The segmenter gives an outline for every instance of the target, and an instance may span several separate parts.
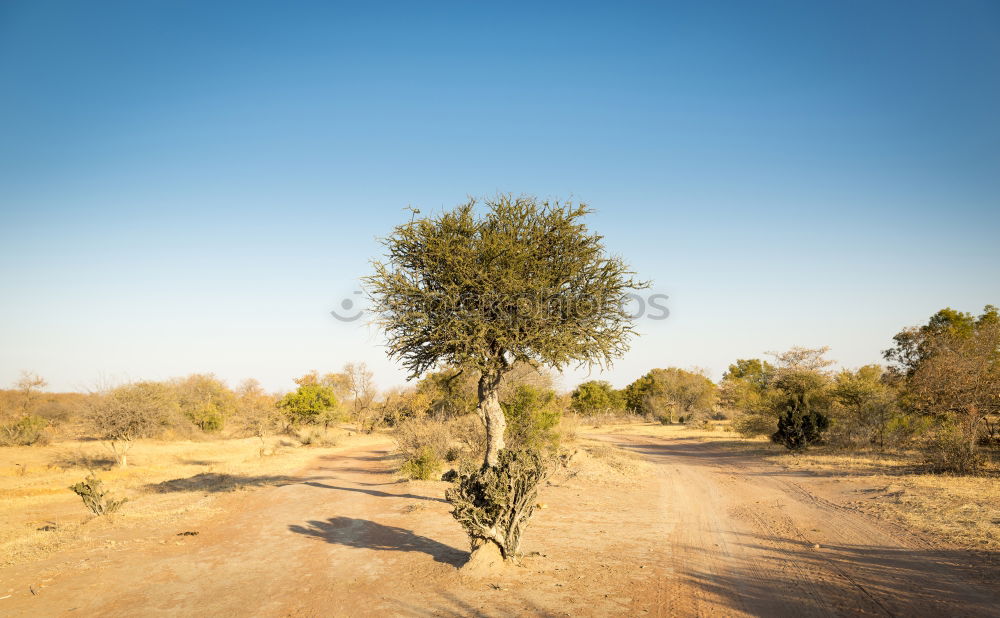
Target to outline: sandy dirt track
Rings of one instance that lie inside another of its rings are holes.
[[[615,476],[589,458],[554,477],[539,498],[550,507],[538,512],[524,540],[524,564],[487,579],[462,578],[457,568],[466,557],[467,542],[441,498],[446,483],[396,483],[389,444],[355,448],[324,458],[280,486],[220,496],[221,514],[142,538],[122,539],[113,547],[96,551],[57,554],[41,562],[0,570],[0,615],[29,616],[295,616],[414,615],[425,616],[588,615],[699,616],[755,615],[776,616],[882,615],[891,616],[1000,616],[997,570],[964,551],[941,549],[922,538],[841,505],[843,488],[825,483],[822,477],[784,470],[707,441],[610,435],[596,437],[644,460],[631,475]],[[197,530],[198,536],[176,536],[186,530]]]

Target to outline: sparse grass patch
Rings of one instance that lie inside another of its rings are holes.
[[[818,472],[844,480],[863,478],[872,484],[872,489],[862,490],[853,505],[877,516],[895,520],[913,529],[930,534],[950,543],[971,549],[990,551],[1000,551],[1000,468],[985,469],[981,475],[934,474],[928,471],[922,451],[916,450],[881,453],[875,451],[851,452],[825,447],[818,447],[800,455],[777,453],[763,458],[788,468]]]
[[[261,441],[256,438],[188,441],[139,440],[130,452],[130,465],[126,470],[115,466],[108,452],[100,442],[89,440],[64,441],[42,446],[0,448],[0,566],[33,560],[55,549],[78,547],[94,543],[112,527],[119,530],[155,523],[156,527],[212,511],[214,497],[226,491],[280,484],[295,478],[293,474],[323,452],[321,448],[295,448],[289,439],[281,447],[279,437],[268,440],[275,455],[263,458],[259,456]],[[102,481],[113,488],[116,497],[129,499],[111,523],[93,517],[81,506],[79,497],[68,488],[88,473],[100,469]],[[383,442],[387,439],[384,435],[357,435],[342,438],[342,447]]]

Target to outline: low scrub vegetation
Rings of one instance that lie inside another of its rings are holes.
[[[126,498],[117,499],[110,496],[110,492],[104,488],[102,481],[95,476],[91,475],[84,480],[71,486],[70,489],[80,497],[87,508],[96,516],[102,516],[114,513],[126,502]]]

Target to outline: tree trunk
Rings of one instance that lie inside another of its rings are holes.
[[[499,402],[499,389],[501,374],[491,374],[483,373],[479,380],[478,387],[478,412],[485,422],[486,436],[486,450],[484,467],[493,467],[497,465],[499,453],[505,446],[504,437],[506,422],[504,414]]]

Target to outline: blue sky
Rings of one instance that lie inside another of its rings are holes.
[[[622,386],[653,366],[705,367],[717,379],[730,361],[796,345],[832,345],[832,357],[848,367],[878,361],[892,334],[945,306],[976,311],[1000,298],[1000,6],[993,2],[525,3],[13,2],[0,4],[0,381],[13,382],[21,368],[40,372],[56,390],[85,389],[98,382],[212,372],[232,382],[251,376],[278,390],[309,369],[335,370],[350,359],[368,361],[382,386],[402,383],[404,373],[384,357],[379,333],[362,323],[340,324],[326,313],[354,291],[380,249],[375,239],[408,218],[407,204],[429,211],[500,191],[582,200],[597,209],[590,224],[669,300],[669,320],[641,320],[632,351],[603,376]],[[569,387],[589,374],[576,370],[564,378]]]

